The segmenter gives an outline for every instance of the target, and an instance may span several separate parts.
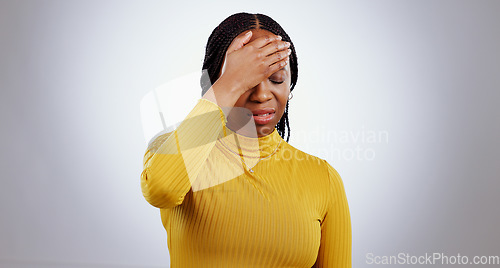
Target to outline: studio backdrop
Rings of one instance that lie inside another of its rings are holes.
[[[176,91],[175,81],[200,76],[207,39],[212,30],[229,15],[239,12],[263,13],[277,20],[292,38],[297,52],[299,75],[289,108],[292,146],[328,161],[342,175],[352,220],[353,267],[365,267],[396,260],[408,263],[425,260],[421,256],[432,255],[436,265],[444,265],[442,261],[491,261],[500,255],[499,209],[500,167],[500,89],[500,2],[459,0],[413,1],[382,0],[275,2],[201,1],[197,3],[177,1],[10,1],[0,1],[0,108],[1,112],[0,267],[169,267],[169,255],[159,211],[144,200],[140,186],[143,158],[148,142],[162,127],[175,123],[194,106],[201,90],[195,83],[178,92],[165,109],[165,119],[143,116],[140,103],[157,100],[148,94],[164,86]]]

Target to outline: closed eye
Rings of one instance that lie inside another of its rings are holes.
[[[276,81],[270,80],[272,83],[277,84],[282,84],[284,81],[285,80],[281,81]]]

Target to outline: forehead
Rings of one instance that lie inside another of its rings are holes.
[[[277,37],[277,35],[276,35],[271,32],[267,30],[261,29],[250,29],[251,32],[252,30],[252,36],[248,43],[249,43],[260,37],[264,36],[268,36]],[[290,68],[288,63],[285,67],[279,70],[273,74],[289,74],[290,72]],[[242,33],[237,36],[240,37],[244,35],[247,31],[243,31]]]
[[[268,36],[277,37],[277,35],[276,35],[271,32],[267,30],[261,29],[251,29],[252,33],[252,36],[249,42],[251,42],[256,39],[263,36]],[[239,35],[243,35],[248,31],[245,31]]]
[[[286,65],[286,66],[280,69],[271,75],[280,74],[288,75],[290,71],[289,66],[289,64]]]

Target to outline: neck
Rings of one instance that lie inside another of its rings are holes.
[[[258,136],[255,130],[253,132],[249,130],[244,128],[234,131],[228,127],[224,126],[224,136],[220,138],[222,144],[227,148],[232,151],[242,154],[246,156],[255,157],[265,157],[276,152],[276,149],[283,144],[281,136],[278,133],[276,127],[267,135],[262,136]]]
[[[232,131],[232,133],[236,133],[242,136],[253,138],[260,138],[271,134],[275,129],[275,128],[270,129],[266,127],[263,128],[255,127],[252,124],[246,125],[242,127],[234,127],[229,121],[226,126],[228,129]]]

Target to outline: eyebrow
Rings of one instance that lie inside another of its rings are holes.
[[[283,67],[282,68],[278,70],[274,73],[273,74],[277,73],[281,71],[286,71],[284,72],[288,74],[287,70],[284,68],[287,66]]]

